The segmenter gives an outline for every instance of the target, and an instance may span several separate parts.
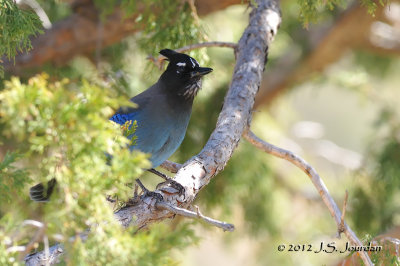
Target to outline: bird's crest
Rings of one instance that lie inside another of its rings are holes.
[[[171,63],[176,65],[177,66],[186,67],[194,69],[194,68],[199,67],[199,63],[193,58],[185,54],[176,52],[176,51],[169,49],[164,49],[159,52],[159,53],[167,58],[167,60]]]

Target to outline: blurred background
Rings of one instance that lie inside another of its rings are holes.
[[[382,241],[399,248],[400,226],[400,107],[398,103],[400,84],[400,3],[394,0],[388,3],[329,1],[309,9],[305,8],[307,1],[281,1],[282,24],[270,49],[262,85],[257,96],[251,129],[262,139],[299,155],[308,161],[318,172],[338,205],[342,206],[346,189],[349,193],[346,220],[359,237],[366,241],[386,233]],[[72,83],[86,80],[120,96],[130,98],[154,83],[161,73],[146,57],[155,56],[161,48],[178,48],[189,44],[207,41],[238,42],[247,24],[251,7],[240,1],[148,1],[151,5],[132,1],[22,0],[17,2],[22,9],[35,11],[43,23],[44,31],[32,38],[32,51],[17,54],[15,59],[3,58],[4,81],[16,75],[24,82],[37,73],[46,72],[52,81],[68,78]],[[351,254],[276,251],[279,244],[313,244],[336,242],[338,247],[344,247],[347,239],[336,239],[336,225],[307,176],[289,163],[261,152],[242,139],[239,146],[225,168],[199,195],[195,203],[209,216],[236,224],[235,233],[223,233],[218,229],[198,223],[191,226],[201,240],[183,250],[172,250],[172,257],[184,265],[335,265]],[[187,135],[182,145],[170,160],[182,163],[199,152],[205,144],[214,127],[232,76],[235,61],[232,49],[215,47],[197,50],[189,53],[203,65],[214,68],[214,72],[205,78],[202,90],[197,97]],[[15,149],[18,145],[7,142],[4,137],[0,152],[0,160],[4,158],[6,151]],[[150,175],[142,180],[150,187],[160,182],[156,177]],[[387,263],[399,264],[399,257],[389,251]],[[176,218],[169,224],[173,228],[185,219]]]

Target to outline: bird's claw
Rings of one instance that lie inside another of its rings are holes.
[[[137,184],[140,186],[145,196],[151,197],[157,200],[158,201],[162,201],[164,200],[162,195],[159,193],[148,190],[142,183],[139,179],[136,179]]]
[[[155,199],[159,202],[163,201],[164,200],[163,196],[159,193],[151,191],[148,191],[143,195],[154,198]]]
[[[164,174],[152,168],[152,169],[147,170],[161,177],[167,181],[160,183],[161,184],[157,185],[157,189],[162,186],[170,184],[170,186],[178,191],[179,195],[183,195],[185,192],[185,188],[179,183],[175,181],[171,178]]]
[[[170,178],[164,182],[160,183],[157,185],[157,189],[160,189],[164,186],[168,185],[178,191],[179,195],[184,195],[185,192],[185,188],[179,183]]]
[[[179,183],[171,179],[169,180],[171,187],[172,187],[178,190],[179,195],[184,195],[185,191],[185,188]]]

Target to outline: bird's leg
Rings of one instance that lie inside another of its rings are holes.
[[[143,191],[145,195],[155,198],[159,201],[163,201],[163,197],[160,193],[149,191],[142,183],[139,179],[136,179],[136,183],[140,186]]]
[[[158,171],[153,168],[151,169],[148,170],[148,171],[155,174],[159,176],[165,180],[167,180],[164,182],[160,184],[170,184],[173,188],[177,189],[179,194],[182,195],[184,194],[185,190],[185,188],[179,183],[175,181],[174,180],[163,173]]]

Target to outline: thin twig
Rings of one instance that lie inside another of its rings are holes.
[[[203,215],[199,210],[199,209],[196,205],[196,208],[197,212],[189,211],[189,210],[173,206],[165,202],[161,201],[156,203],[156,208],[167,210],[175,214],[194,219],[200,219],[206,222],[207,223],[220,228],[224,230],[225,231],[230,231],[230,232],[234,231],[234,225],[225,222],[219,221]]]
[[[338,232],[337,237],[339,238],[341,237],[341,233],[345,232],[344,221],[345,216],[346,212],[347,203],[348,199],[348,193],[347,189],[345,193],[345,197],[344,199],[342,211],[341,220],[340,224],[338,228]]]
[[[27,249],[26,248],[25,246],[12,246],[6,249],[6,253],[22,252],[23,252]]]
[[[48,237],[45,235],[44,234],[43,240],[44,244],[45,258],[45,265],[48,266],[50,265],[49,260],[50,255],[49,248],[49,244]]]
[[[236,43],[228,42],[213,41],[209,42],[205,42],[201,43],[193,44],[179,48],[175,49],[176,52],[181,52],[179,53],[190,51],[196,49],[207,47],[225,47],[229,48],[236,49],[238,45]]]
[[[207,47],[225,47],[232,48],[236,50],[238,44],[230,42],[225,42],[213,41],[211,42],[206,42],[194,44],[175,49],[175,51],[181,53],[189,51],[196,49]],[[157,57],[154,57],[150,55],[146,58],[151,61],[160,69],[162,68],[165,57],[161,55]]]
[[[339,231],[342,222],[341,219],[342,215],[338,207],[333,199],[329,193],[324,183],[314,168],[308,163],[305,160],[289,151],[275,146],[260,139],[253,133],[248,129],[243,132],[243,137],[253,145],[263,151],[270,154],[275,156],[286,160],[292,163],[302,170],[310,177],[312,182],[317,189],[322,199],[335,221]],[[357,237],[347,224],[343,220],[343,231],[347,237],[353,244],[358,246],[362,246],[362,243]],[[362,251],[363,252],[359,252],[361,258],[366,265],[374,265],[366,252]]]
[[[172,173],[177,173],[178,171],[182,166],[182,164],[177,163],[168,160],[164,161],[161,165],[161,167],[167,170]]]
[[[34,226],[38,228],[40,228],[44,227],[44,224],[41,222],[35,220],[31,220],[27,219],[29,220],[24,220],[21,225],[22,226],[24,226],[29,225]]]

